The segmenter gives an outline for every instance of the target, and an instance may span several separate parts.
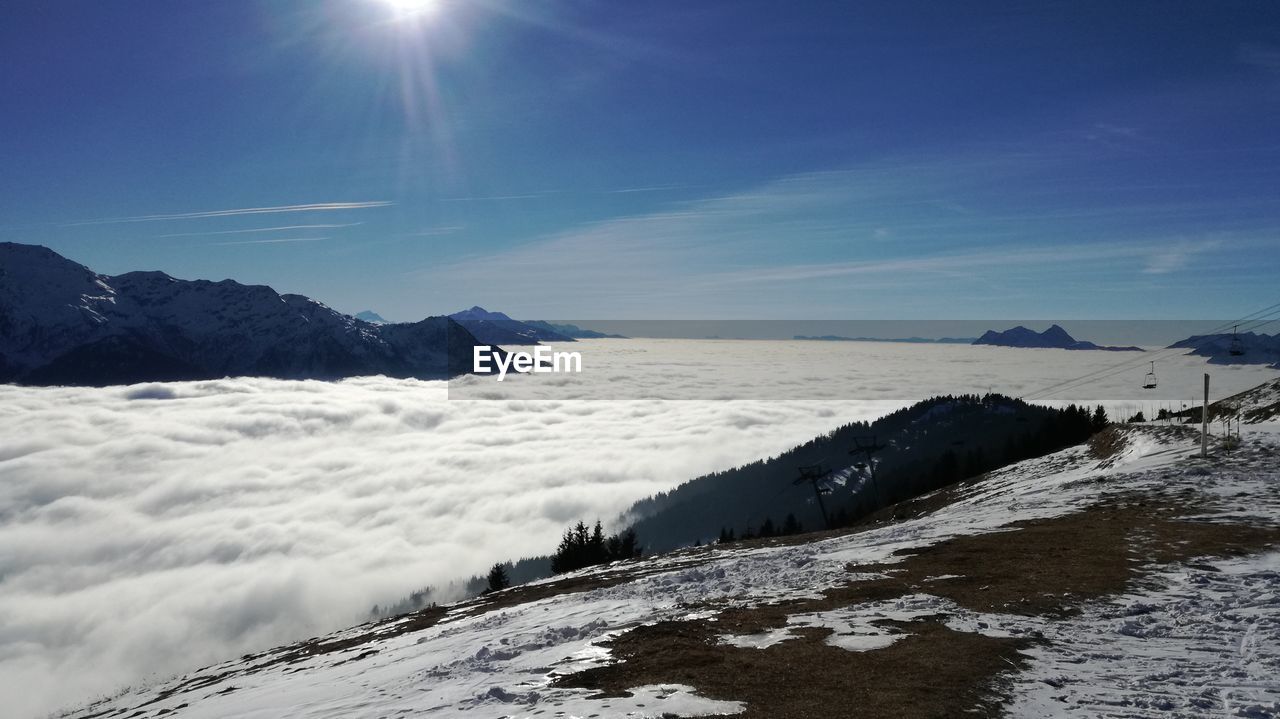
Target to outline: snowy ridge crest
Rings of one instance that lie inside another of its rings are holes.
[[[448,317],[431,317],[416,323],[378,325],[347,316],[303,295],[281,294],[266,286],[241,284],[235,281],[179,280],[161,272],[131,272],[114,276],[100,275],[43,247],[0,242],[0,381],[34,384],[108,385],[153,381],[213,379],[228,376],[261,376],[288,379],[327,379],[380,374],[400,378],[443,379],[469,370],[475,337]]]

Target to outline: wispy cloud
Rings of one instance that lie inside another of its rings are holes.
[[[1091,194],[1047,193],[1027,177],[1070,178],[1072,159],[1011,152],[969,157],[885,162],[857,169],[794,175],[717,197],[668,203],[659,211],[590,223],[519,245],[424,268],[415,272],[443,296],[465,296],[479,283],[490,288],[490,301],[534,314],[565,314],[575,307],[590,307],[597,317],[686,316],[692,311],[706,317],[784,316],[818,307],[833,314],[898,311],[909,302],[923,312],[955,311],[984,312],[1012,297],[1033,297],[1045,307],[1079,307],[1083,289],[1111,285],[1132,288],[1187,269],[1194,255],[1213,249],[1225,214],[1245,219],[1257,209],[1253,199],[1113,201],[1095,184]],[[1263,242],[1271,225],[1250,219],[1231,224],[1233,254],[1215,257],[1220,272],[1238,264],[1242,247]],[[957,294],[975,303],[969,309],[957,310]]]
[[[102,218],[62,224],[63,227],[78,226],[197,219],[272,214],[366,209],[395,205],[390,201],[366,201],[364,202],[337,202],[233,209],[197,212],[147,215],[115,218]]]
[[[1146,136],[1140,128],[1104,122],[1095,122],[1084,134],[1084,139],[1116,149],[1131,149],[1135,146],[1150,142],[1150,138]]]
[[[288,231],[302,229],[327,229],[357,226],[364,223],[358,222],[354,223],[330,224],[311,224],[282,226],[206,232],[194,232],[165,234],[155,236],[159,238],[167,238],[209,236],[229,235],[283,231]]]
[[[593,195],[651,193],[666,192],[697,187],[696,185],[678,184],[657,185],[626,187],[607,189],[574,190],[554,189],[498,195],[459,196],[439,198],[439,201],[455,203],[466,202],[480,202],[541,199],[551,196],[576,195],[586,196]]]
[[[1028,247],[1017,245],[991,246],[968,252],[946,252],[914,257],[840,263],[795,264],[775,267],[755,268],[707,275],[704,281],[728,284],[744,283],[753,284],[806,281],[827,278],[894,275],[905,281],[912,274],[994,271],[1020,267],[1070,267],[1076,270],[1123,260],[1143,262],[1141,272],[1147,274],[1165,274],[1184,269],[1195,255],[1208,251],[1220,245],[1221,241],[1179,242],[1172,246],[1161,240],[1140,239],[1123,242],[1060,244],[1049,247]]]
[[[643,193],[669,191],[690,188],[690,185],[673,184],[671,185],[661,185],[649,186],[604,190],[603,192],[611,194]]]
[[[1222,244],[1220,240],[1211,240],[1199,242],[1192,242],[1184,240],[1161,247],[1150,254],[1142,271],[1145,274],[1159,275],[1172,273],[1186,268],[1196,256],[1216,248]]]
[[[1255,43],[1244,43],[1237,49],[1237,58],[1240,62],[1272,72],[1280,73],[1280,47]]]
[[[556,194],[557,191],[542,191],[537,193],[485,196],[472,196],[440,198],[441,202],[476,202],[497,201],[516,200],[539,199],[551,194]]]
[[[331,239],[328,237],[308,237],[304,238],[288,238],[255,240],[237,241],[210,243],[205,246],[223,246],[246,245],[271,244],[290,243],[313,242],[321,241]]]
[[[424,237],[450,235],[465,228],[459,225],[454,226],[444,226],[428,228],[413,232],[403,234],[404,237]]]

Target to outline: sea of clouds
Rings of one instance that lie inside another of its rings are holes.
[[[492,562],[551,551],[565,526],[579,518],[612,520],[635,500],[692,477],[769,456],[850,421],[873,418],[951,383],[950,391],[981,391],[1048,382],[1113,359],[1102,353],[1053,351],[1054,362],[1030,362],[1020,350],[815,343],[815,366],[778,375],[811,397],[832,378],[817,368],[839,362],[846,383],[830,400],[582,400],[554,398],[564,385],[545,384],[541,399],[503,398],[508,388],[558,377],[524,376],[484,390],[495,399],[462,400],[444,383],[370,377],[330,383],[242,379],[100,388],[36,388],[0,386],[0,696],[0,717],[34,717],[120,688],[360,622],[373,604],[397,600],[413,589],[482,573]],[[705,386],[728,360],[706,364],[707,377],[688,381],[689,363],[740,353],[773,361],[788,343],[727,343],[603,340],[581,343],[585,369],[632,397],[660,391],[666,376]],[[1280,374],[1272,370],[1214,368],[1224,383],[1243,389]],[[1191,357],[1168,369],[1170,378],[1192,383],[1206,365]],[[924,382],[903,388],[901,363],[914,361]]]
[[[613,518],[635,500],[696,475],[775,453],[874,409],[774,403],[447,401],[442,383],[364,378],[335,383],[242,379],[98,389],[0,387],[0,696],[0,716],[28,717],[117,688],[355,623],[376,603],[395,601],[414,589],[480,573],[492,562],[550,551],[567,524],[580,518]]]

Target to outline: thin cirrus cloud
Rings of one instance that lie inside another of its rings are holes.
[[[304,238],[285,238],[254,240],[234,241],[210,243],[206,246],[228,246],[251,245],[277,244],[290,243],[316,242],[331,239],[328,237],[306,237]]]
[[[1032,249],[1016,246],[995,247],[968,253],[948,253],[919,257],[844,263],[827,263],[756,269],[712,275],[707,278],[713,282],[728,284],[800,281],[834,277],[848,277],[889,273],[947,273],[977,269],[1003,269],[1057,262],[1068,262],[1080,267],[1126,259],[1146,261],[1142,272],[1149,274],[1164,274],[1183,268],[1194,255],[1217,246],[1217,242],[1186,243],[1167,250],[1160,241],[1140,240],[1126,243],[1094,244],[1084,243]]]
[[[1143,270],[1144,274],[1158,275],[1167,274],[1184,269],[1198,256],[1221,246],[1222,242],[1218,239],[1204,242],[1195,242],[1181,241],[1160,249],[1150,255]]]
[[[645,186],[606,190],[602,191],[609,194],[624,194],[673,191],[692,188],[692,185],[676,184],[665,185]]]
[[[353,223],[327,224],[310,224],[279,226],[259,228],[202,232],[171,233],[155,236],[159,238],[169,238],[232,235],[295,230],[304,229],[332,229],[358,226],[364,223],[357,222]]]
[[[481,254],[463,256],[413,272],[444,292],[463,293],[478,280],[500,288],[492,301],[538,314],[571,316],[574,307],[593,306],[599,317],[685,316],[692,305],[702,312],[724,309],[731,316],[789,316],[821,306],[834,315],[893,312],[939,290],[938,278],[952,279],[945,289],[963,295],[975,306],[957,311],[989,315],[994,297],[1003,302],[1031,291],[1048,312],[1078,311],[1081,285],[1069,289],[1057,281],[1066,276],[1089,286],[1117,280],[1126,288],[1175,276],[1211,253],[1219,274],[1241,265],[1242,253],[1276,228],[1258,199],[1207,197],[1197,200],[1148,194],[1142,201],[1115,202],[1107,191],[1134,192],[1130,178],[1108,177],[1090,184],[1088,193],[1059,192],[1034,179],[1049,177],[1056,183],[1071,169],[1069,146],[1039,153],[975,152],[972,156],[887,160],[853,169],[797,174],[713,197],[668,203],[652,212],[595,222]],[[1044,287],[1063,289],[1058,295],[1043,293]]]
[[[465,196],[459,196],[439,198],[440,202],[479,202],[540,199],[558,195],[570,195],[575,193],[565,190],[552,190],[513,194]],[[624,194],[669,192],[697,187],[696,185],[680,184],[657,185],[615,188],[589,191],[583,194]]]
[[[102,218],[62,224],[66,227],[77,226],[115,224],[212,218],[287,213],[356,210],[391,206],[396,203],[389,201],[363,201],[359,202],[336,202],[233,209],[183,213],[159,214],[112,218]]]
[[[432,227],[413,232],[404,233],[402,236],[407,237],[423,237],[442,236],[452,234],[462,230],[464,227],[460,225]]]
[[[1275,73],[1280,73],[1280,47],[1258,43],[1244,43],[1237,49],[1237,57],[1240,62]]]
[[[440,202],[479,202],[536,199],[542,198],[553,194],[557,194],[557,191],[542,191],[537,193],[482,196],[465,196],[440,198]]]

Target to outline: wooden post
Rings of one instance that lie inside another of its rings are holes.
[[[1208,411],[1208,405],[1210,378],[1210,374],[1204,373],[1204,395],[1202,411],[1201,458],[1207,457],[1207,451]]]

